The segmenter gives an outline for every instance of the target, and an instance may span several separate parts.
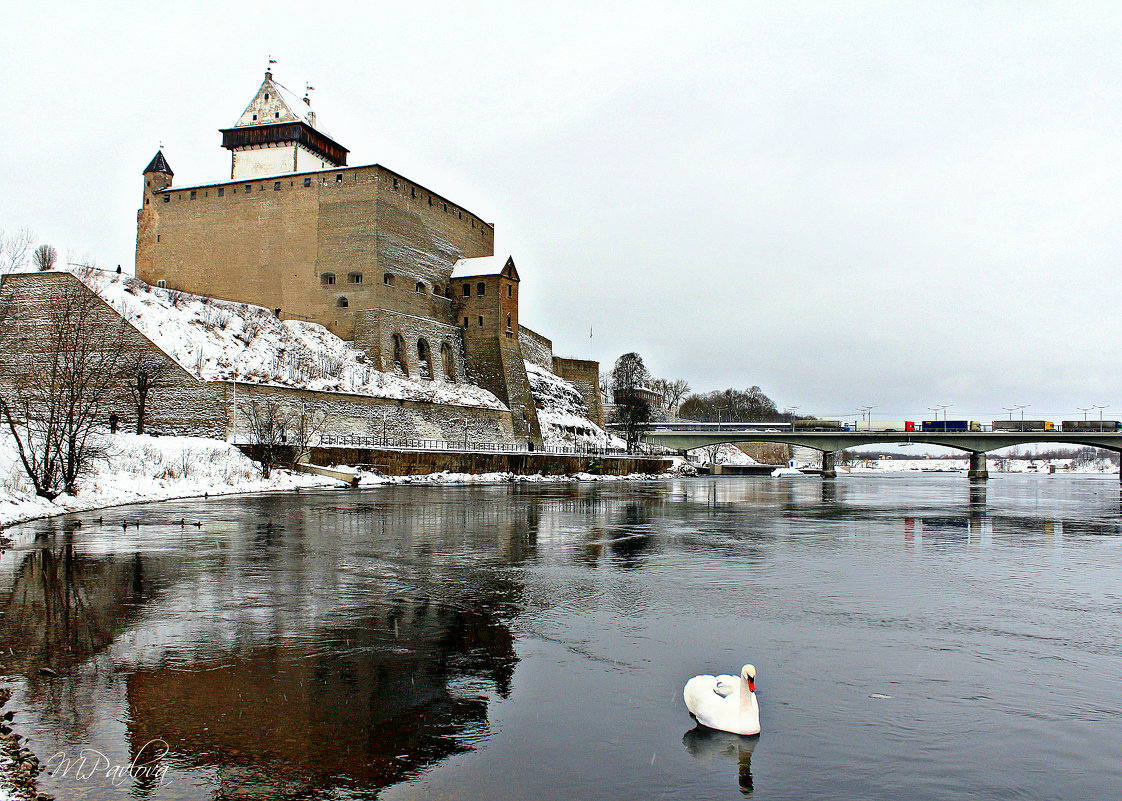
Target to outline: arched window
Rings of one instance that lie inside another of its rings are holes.
[[[362,284],[363,280],[363,274],[360,272],[354,272],[350,273],[348,277],[351,284]]]
[[[426,290],[426,285],[422,282],[417,282],[415,286],[415,291],[419,293],[424,293]]]
[[[506,316],[506,329],[511,332],[512,329],[512,315],[508,313]]]
[[[408,369],[405,356],[405,348],[404,341],[400,334],[393,334],[392,339],[393,363],[394,371],[403,375],[408,376]]]
[[[333,273],[322,273],[320,277],[321,283],[322,285],[327,286],[334,285],[336,281],[335,274]]]
[[[383,279],[384,285],[390,286],[394,286],[394,277],[392,273],[384,273]]]
[[[344,296],[338,298],[337,303],[337,308],[345,309],[349,307],[348,299]]]
[[[441,295],[442,293],[440,285],[434,284],[431,292],[435,295]]]
[[[444,342],[441,347],[441,358],[444,375],[448,381],[456,381],[455,365],[453,352],[449,343]]]
[[[433,375],[431,361],[431,353],[429,345],[425,339],[419,339],[417,345],[417,349],[420,377],[424,379],[432,379]]]
[[[476,292],[477,296],[484,296],[486,291],[486,284],[483,282],[479,282],[476,288]]]

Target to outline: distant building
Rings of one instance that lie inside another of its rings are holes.
[[[222,130],[222,146],[231,151],[230,180],[182,187],[174,185],[172,169],[161,150],[145,168],[143,200],[137,222],[136,275],[148,283],[202,295],[265,306],[282,317],[314,321],[365,350],[378,369],[438,381],[470,381],[494,393],[511,408],[516,438],[541,444],[541,432],[523,361],[528,347],[558,375],[578,383],[596,423],[599,405],[597,362],[552,358],[550,341],[520,326],[518,318],[518,272],[511,257],[494,257],[494,225],[442,195],[380,165],[346,166],[348,150],[320,128],[308,96],[295,98],[266,71],[264,81],[233,127]]]

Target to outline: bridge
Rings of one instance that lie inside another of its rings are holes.
[[[959,432],[810,430],[769,428],[764,424],[710,423],[655,423],[640,435],[646,442],[682,452],[715,444],[739,442],[770,442],[807,447],[822,452],[822,477],[836,477],[835,452],[853,447],[876,444],[922,444],[943,446],[968,452],[970,456],[969,478],[988,479],[985,456],[987,452],[1011,446],[1029,444],[1054,444],[1091,446],[1122,453],[1122,432],[1070,431],[965,431]]]

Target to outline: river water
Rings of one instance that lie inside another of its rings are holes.
[[[645,482],[389,487],[163,503],[106,510],[10,529],[15,545],[0,556],[0,662],[14,686],[15,727],[53,771],[39,786],[63,799],[737,799],[1106,799],[1122,789],[1122,518],[1117,477],[1000,475],[973,489],[962,475],[923,474],[837,479],[708,478]],[[702,672],[736,673],[744,662],[755,663],[763,733],[754,739],[696,730],[680,698],[685,679]]]

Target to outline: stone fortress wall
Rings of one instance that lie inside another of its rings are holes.
[[[470,212],[378,165],[373,165],[179,188],[154,173],[147,173],[143,204],[138,216],[136,275],[144,282],[192,293],[279,309],[281,316],[317,321],[345,340],[354,340],[356,311],[379,306],[451,323],[453,302],[448,296],[449,274],[456,259],[493,255],[494,228]]]
[[[21,370],[19,356],[33,358],[46,350],[51,308],[57,306],[60,294],[74,292],[89,298],[104,342],[122,341],[120,363],[141,355],[169,364],[170,374],[165,383],[150,393],[146,415],[148,431],[158,434],[227,438],[236,424],[237,442],[252,441],[246,408],[253,402],[274,402],[286,409],[325,414],[324,433],[331,434],[457,441],[467,438],[470,442],[509,442],[513,437],[510,411],[371,397],[347,393],[316,391],[224,381],[201,381],[188,372],[73,275],[57,272],[8,275],[0,288],[0,297],[16,299],[15,316],[6,320],[0,341],[0,382],[11,380]],[[106,426],[109,412],[117,413],[122,431],[135,430],[135,404],[122,386],[105,406]],[[235,393],[238,412],[234,413]]]
[[[531,332],[522,335],[518,319],[518,276],[511,260],[504,276],[471,273],[471,267],[451,278],[458,262],[494,256],[494,226],[444,197],[380,165],[345,167],[347,150],[317,129],[309,100],[286,102],[268,71],[264,82],[234,128],[223,129],[223,146],[232,151],[232,175],[244,177],[219,183],[181,187],[173,185],[173,174],[161,151],[144,172],[145,187],[137,224],[136,275],[148,284],[270,308],[280,317],[313,321],[366,351],[378,369],[437,380],[468,381],[489,390],[510,407],[515,438],[541,446],[541,434],[523,360],[554,370],[550,340]],[[252,161],[255,147],[298,148],[305,145],[314,148],[331,168],[265,175],[273,161]],[[589,394],[589,409],[600,409],[598,393]]]

